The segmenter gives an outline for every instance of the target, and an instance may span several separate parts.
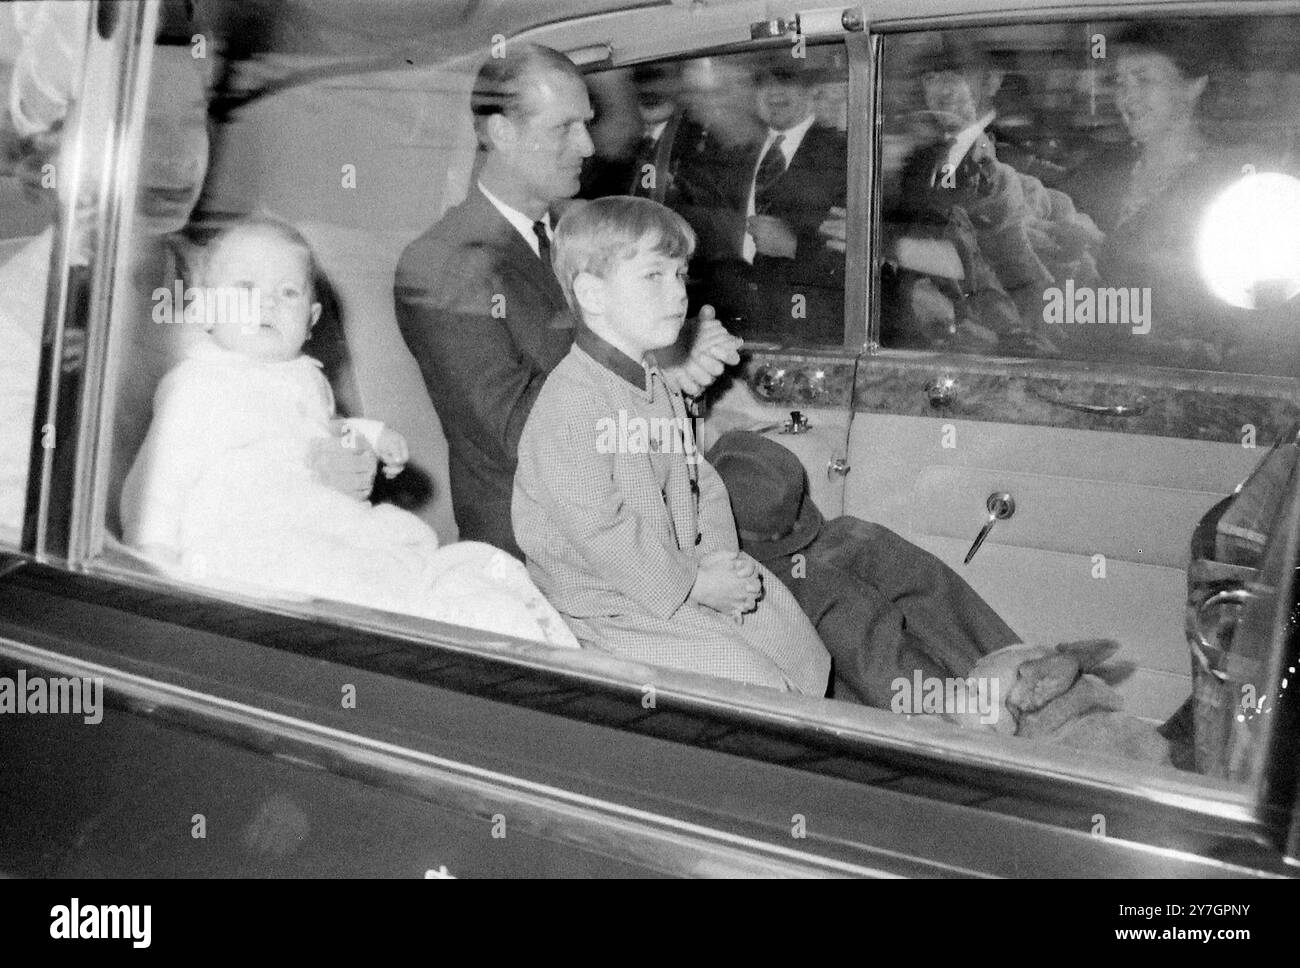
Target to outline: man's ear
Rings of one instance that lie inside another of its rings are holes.
[[[573,284],[574,297],[580,314],[587,315],[603,316],[605,309],[605,287],[604,282],[600,277],[588,272],[580,272],[575,278]]]
[[[322,313],[322,305],[318,301],[311,304],[310,315],[309,332],[317,325]]]
[[[516,139],[516,133],[514,125],[504,113],[496,113],[488,116],[486,123],[486,131],[490,144],[498,149],[512,147]]]
[[[1187,86],[1190,93],[1190,103],[1194,105],[1199,101],[1208,85],[1209,79],[1209,75],[1202,75],[1194,80]]]

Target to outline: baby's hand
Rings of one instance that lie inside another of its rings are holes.
[[[402,473],[409,459],[409,452],[407,442],[401,434],[386,427],[378,437],[376,452],[384,466],[383,471],[386,478],[391,479]]]
[[[376,455],[364,437],[348,428],[341,421],[331,424],[331,435],[313,439],[308,452],[308,464],[317,482],[360,501],[366,500],[372,490],[376,467]]]
[[[755,567],[753,576],[745,577],[740,574],[741,564],[738,560],[740,556],[730,552],[716,552],[704,557],[700,563],[695,583],[690,594],[690,599],[721,613],[735,616],[754,608],[762,586]]]

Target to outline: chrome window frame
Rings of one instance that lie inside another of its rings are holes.
[[[69,428],[57,436],[53,447],[33,447],[22,549],[37,561],[79,567],[93,547],[95,478],[104,450],[100,432],[109,317],[118,269],[118,239],[123,211],[131,203],[147,89],[138,85],[147,72],[152,47],[139,42],[157,31],[160,0],[126,3],[98,0],[91,10],[87,49],[95,32],[114,45],[117,74],[111,110],[103,117],[89,117],[87,91],[96,83],[88,64],[65,131],[77,141],[71,187],[62,206],[48,288],[33,440],[40,441],[42,427]],[[88,303],[84,321],[84,357],[80,367],[64,367],[64,348],[76,297],[70,286],[73,240],[79,231],[77,200],[90,187],[96,202],[90,232],[96,241],[90,265]],[[84,157],[89,144],[103,144],[104,152],[97,182],[93,182]]]

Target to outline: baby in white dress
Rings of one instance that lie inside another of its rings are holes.
[[[314,292],[315,262],[307,242],[292,226],[256,218],[227,229],[210,244],[203,279],[211,340],[199,340],[156,389],[152,426],[125,482],[121,505],[124,539],[158,563],[198,583],[246,593],[318,597],[449,622],[575,648],[578,642],[514,557],[481,542],[461,542],[439,549],[436,533],[415,515],[395,507],[358,501],[315,480],[308,461],[313,443],[334,433],[334,400],[319,363],[301,351],[322,311]],[[404,438],[376,420],[344,420],[342,438],[365,437],[391,477],[400,473],[409,456]]]

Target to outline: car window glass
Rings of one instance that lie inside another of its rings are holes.
[[[650,63],[588,76],[597,117],[591,129],[596,153],[586,161],[580,197],[632,194],[659,200],[685,216],[698,237],[689,283],[692,311],[710,304],[731,330],[748,339],[804,346],[841,346],[844,341],[844,248],[820,232],[822,224],[845,207],[848,62],[841,44]]]
[[[1293,376],[1300,358],[1295,332],[1300,315],[1295,136],[1300,110],[1300,77],[1292,57],[1300,22],[1293,18],[1085,23],[909,33],[885,38],[882,74],[882,254],[879,286],[881,343],[886,347],[936,349],[988,355],[1092,360]]]
[[[164,20],[151,53],[135,191],[124,226],[112,323],[115,345],[107,395],[108,452],[103,467],[105,549],[179,584],[230,597],[378,620],[375,613],[393,613],[576,649],[578,644],[516,559],[484,543],[446,541],[420,516],[390,500],[367,498],[378,466],[381,481],[405,475],[409,449],[390,424],[343,405],[347,312],[323,267],[340,263],[322,226],[302,230],[289,218],[267,214],[270,198],[232,199],[233,192],[199,203],[211,173],[223,192],[250,185],[243,158],[224,139],[232,130],[209,124],[209,107],[218,67],[210,56],[197,56],[201,25]],[[386,286],[361,298],[355,277],[348,292],[368,340],[375,340],[383,308],[391,314],[392,261],[384,266]],[[322,187],[297,184],[298,200],[327,221],[345,221],[332,206],[348,186],[346,170]],[[281,138],[297,106],[283,101],[238,130],[237,138]],[[365,233],[352,233],[347,265],[354,271],[366,265]]]

